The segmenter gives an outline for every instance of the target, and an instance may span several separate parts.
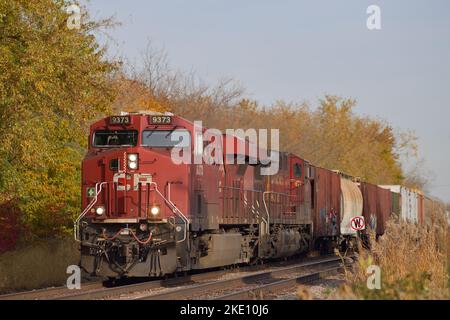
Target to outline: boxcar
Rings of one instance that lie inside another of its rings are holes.
[[[422,223],[424,218],[424,206],[422,196],[419,192],[399,185],[383,185],[380,187],[388,189],[400,195],[400,216],[403,220],[414,223]]]
[[[400,217],[401,213],[401,198],[399,193],[391,191],[391,212],[396,215]]]
[[[315,195],[313,218],[314,224],[314,236],[318,238],[337,237],[340,233],[340,210],[341,206],[340,201],[341,194],[340,187],[340,176],[335,172],[319,167],[315,167],[314,181]]]
[[[356,183],[350,179],[343,176],[340,177],[341,188],[341,222],[340,226],[341,234],[345,236],[348,235],[356,235],[357,231],[351,228],[351,221],[354,217],[358,216],[362,216],[363,212],[363,197],[361,191]]]
[[[376,229],[377,235],[384,235],[386,228],[386,224],[391,215],[391,191],[377,186],[377,220]]]
[[[376,231],[377,225],[377,186],[366,182],[360,182],[360,188],[362,193],[363,199],[363,216],[366,222],[366,227]]]

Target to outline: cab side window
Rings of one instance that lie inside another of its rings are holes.
[[[295,163],[293,167],[293,173],[295,177],[301,177],[302,175],[302,169],[300,164],[299,163]]]

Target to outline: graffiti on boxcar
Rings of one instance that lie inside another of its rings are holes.
[[[372,230],[376,230],[377,224],[377,218],[375,214],[371,214],[370,216],[369,225]]]
[[[320,211],[320,217],[321,223],[319,224],[319,228],[322,229],[324,225],[325,226],[325,230],[328,223],[328,218],[326,212],[326,208],[321,208]],[[324,230],[320,230],[322,234],[324,231]]]
[[[338,234],[337,215],[337,213],[335,209],[333,207],[329,213],[329,217],[331,222],[331,234],[334,236]]]
[[[322,232],[334,236],[338,234],[338,225],[337,212],[333,207],[327,214],[327,209],[325,208],[321,208],[320,211],[321,226],[324,226]]]

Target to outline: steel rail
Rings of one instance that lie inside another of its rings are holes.
[[[154,280],[136,284],[132,284],[114,287],[106,288],[102,288],[90,291],[73,294],[54,298],[53,300],[88,300],[101,299],[111,297],[119,296],[123,294],[131,294],[135,292],[143,291],[165,287],[184,284],[193,281],[189,275],[188,277],[168,279],[169,280]]]
[[[107,288],[103,288],[86,292],[81,292],[69,295],[67,295],[55,298],[57,300],[78,300],[99,299],[107,297],[114,297],[123,294],[131,294],[135,292],[150,290],[154,289],[171,287],[215,279],[229,273],[231,270],[215,270],[217,271],[212,271],[189,275],[182,277],[158,280],[148,281],[140,283]],[[256,268],[273,267],[269,264],[265,265],[240,267],[238,272],[244,272],[253,270]],[[276,262],[273,264],[277,264],[280,262]]]
[[[158,293],[145,296],[135,299],[138,300],[171,300],[192,298],[195,294],[200,295],[207,293],[208,291],[221,290],[238,285],[246,285],[253,284],[266,279],[274,278],[275,276],[284,275],[288,272],[295,272],[308,267],[321,266],[338,263],[341,268],[341,259],[338,257],[334,257],[310,262],[306,262],[291,266],[267,271],[257,272],[239,277],[211,282],[204,283],[186,287],[180,288],[166,292]]]
[[[60,286],[56,287],[52,287],[32,290],[30,291],[17,292],[8,294],[0,295],[0,300],[34,300],[55,297],[57,296],[73,294],[74,291],[80,291],[73,289],[74,290],[69,289],[65,286]],[[103,281],[97,281],[93,282],[81,283],[81,290],[93,290],[103,287]]]
[[[253,300],[264,299],[265,296],[293,287],[298,284],[302,284],[317,280],[321,278],[326,275],[330,274],[337,271],[342,268],[342,265],[338,265],[327,269],[313,272],[303,275],[298,276],[294,278],[289,279],[285,279],[271,283],[266,284],[259,286],[255,288],[246,289],[216,297],[211,300]]]

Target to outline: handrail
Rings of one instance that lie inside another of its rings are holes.
[[[265,199],[265,195],[271,193],[271,191],[267,191],[263,192],[263,202],[266,212],[267,217],[266,222],[267,220],[266,227],[266,234],[269,234],[270,228],[269,229],[270,223],[270,215],[268,211],[267,205]]]
[[[91,202],[88,205],[82,212],[75,221],[74,224],[74,237],[75,241],[80,241],[79,232],[79,222],[95,204],[98,200],[98,196],[102,190],[104,184],[107,184],[107,182],[101,182],[95,184],[95,195]]]
[[[185,241],[187,237],[187,229],[189,224],[189,220],[188,219],[176,206],[172,201],[170,198],[171,183],[169,182],[167,183],[168,189],[168,196],[167,200],[159,191],[157,191],[163,198],[169,202],[172,206],[181,216],[182,220],[183,220],[185,225],[184,232],[184,236],[182,240],[178,240],[177,243],[179,243]]]
[[[172,209],[173,213],[177,214],[183,221],[185,226],[183,239],[177,241],[177,243],[184,242],[187,238],[187,231],[189,223],[188,219],[178,208],[171,200],[170,197],[170,187],[171,183],[169,181],[168,184],[168,198],[167,198],[159,191],[157,183],[153,181],[150,182],[146,183],[146,184],[155,186],[154,187],[154,189],[158,194],[168,205],[172,207]]]
[[[260,217],[263,222],[268,223],[266,219],[259,214],[259,210],[256,210],[256,209],[252,203],[251,205],[251,210],[252,214],[257,215],[257,217]],[[247,198],[244,192],[244,205],[245,207],[249,207]],[[259,208],[259,204],[258,202],[258,206]]]
[[[168,199],[159,191],[157,183],[153,181],[147,184],[153,185],[155,190],[172,209],[172,211],[182,219],[185,225],[183,239],[177,241],[177,243],[184,242],[187,238],[187,231],[189,223],[188,219],[175,204],[171,201],[170,196],[170,183],[168,183]],[[107,182],[100,182],[95,184],[95,195],[93,199],[77,218],[74,223],[74,235],[75,241],[80,241],[79,228],[79,224],[82,218],[88,213],[98,200],[98,196]]]
[[[267,206],[265,198],[266,194],[277,194],[289,197],[293,195],[272,191],[266,191],[264,192],[263,193],[263,201],[266,212],[267,218],[267,227],[266,232],[268,235],[270,228],[269,229],[270,222],[270,215]]]

